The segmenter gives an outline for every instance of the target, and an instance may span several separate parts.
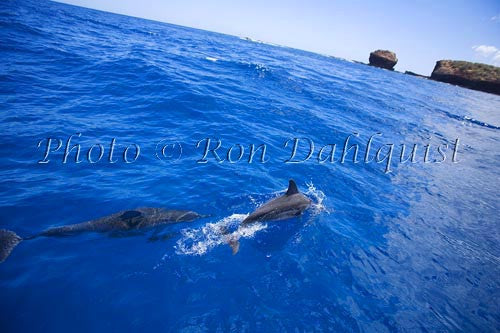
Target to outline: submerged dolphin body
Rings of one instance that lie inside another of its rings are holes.
[[[22,240],[17,234],[11,231],[2,229],[1,231],[0,229],[0,263],[1,263],[8,257],[15,246],[19,244]]]
[[[104,217],[86,222],[81,223],[50,228],[42,232],[35,236],[64,236],[71,235],[83,232],[101,232],[124,231],[135,230],[167,224],[193,221],[201,216],[193,211],[179,210],[168,210],[160,208],[155,208],[145,207],[132,210],[123,211]]]
[[[287,192],[283,195],[280,196],[265,203],[243,220],[241,224],[242,226],[261,221],[274,221],[286,219],[301,215],[303,211],[307,209],[311,205],[312,201],[298,190],[296,183],[292,180],[289,180],[289,184]],[[236,254],[239,250],[239,241],[236,239],[229,239],[229,243],[232,249],[233,254]]]
[[[102,233],[109,232],[121,232],[150,228],[167,224],[192,221],[201,217],[198,213],[186,210],[170,210],[159,208],[144,207],[131,210],[121,211],[111,215],[97,219],[81,223],[50,228],[43,231],[38,234],[23,239],[13,232],[8,230],[0,230],[0,263],[2,263],[10,254],[15,246],[23,240],[33,239],[41,236],[50,237],[67,236],[85,232],[98,232]]]

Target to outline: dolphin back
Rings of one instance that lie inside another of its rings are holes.
[[[15,232],[9,231],[10,230],[1,229],[0,232],[0,263],[4,262],[10,254],[16,245],[17,246],[22,240],[22,238],[18,236]]]
[[[280,197],[270,200],[249,215],[241,224],[246,224],[258,221],[273,220],[280,220],[285,219],[299,215],[310,206],[311,200],[301,193],[299,191],[295,181],[289,179],[289,185],[286,193]]]
[[[162,209],[160,212],[161,216],[160,220],[167,223],[168,223],[191,222],[201,217],[201,215],[193,211],[185,210],[168,210]]]

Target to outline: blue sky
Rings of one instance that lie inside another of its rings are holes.
[[[333,0],[286,1],[260,0],[245,1],[229,0],[61,0],[67,3],[92,8],[233,35],[242,36],[343,58],[367,62],[369,53],[376,49],[388,49],[396,52],[399,61],[395,69],[402,71],[409,70],[423,74],[430,74],[437,60],[444,59],[465,60],[500,65],[500,0],[485,1],[437,0],[396,1],[392,0],[381,1]]]

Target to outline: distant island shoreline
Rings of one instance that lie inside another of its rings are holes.
[[[430,76],[428,76],[410,71],[401,72],[397,71],[396,72],[435,81],[459,86],[463,88],[499,95],[500,95],[500,67],[486,64],[459,60],[438,60]],[[387,50],[377,50],[370,53],[369,64],[361,61],[337,58],[359,64],[371,66],[393,71],[398,60],[394,52]],[[272,46],[289,48],[288,46],[280,45],[253,39],[249,37],[237,37],[251,42],[269,45]],[[319,54],[329,57],[338,58],[334,56],[323,54]]]
[[[466,61],[448,60],[438,60],[430,76],[421,75],[410,71],[406,71],[402,74],[406,74],[432,80],[455,85],[474,90],[500,95],[500,67],[479,63],[475,63]],[[356,61],[358,63],[373,66],[392,71],[398,60],[394,52],[387,50],[377,50],[369,54],[370,55],[368,64]]]

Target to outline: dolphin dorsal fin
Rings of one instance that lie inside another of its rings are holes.
[[[289,185],[288,189],[286,193],[286,195],[291,195],[299,193],[296,183],[295,184],[294,180],[289,180]]]

